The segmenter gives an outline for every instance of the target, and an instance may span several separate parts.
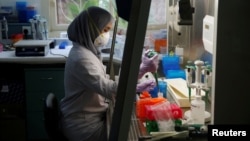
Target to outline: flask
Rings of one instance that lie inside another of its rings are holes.
[[[196,95],[194,100],[191,101],[191,117],[193,121],[193,124],[204,124],[205,122],[205,102],[202,100],[200,95]]]

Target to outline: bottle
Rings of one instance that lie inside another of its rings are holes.
[[[196,95],[194,100],[191,101],[191,117],[193,121],[193,124],[204,124],[205,122],[205,102],[202,100],[200,95]]]

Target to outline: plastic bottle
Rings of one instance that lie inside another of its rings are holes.
[[[193,121],[193,124],[204,124],[205,122],[205,102],[202,100],[200,95],[196,95],[194,100],[191,101],[191,117]]]

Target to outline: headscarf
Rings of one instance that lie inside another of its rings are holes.
[[[68,38],[74,43],[76,43],[84,47],[85,47],[91,51],[97,56],[99,57],[100,53],[97,47],[94,46],[94,40],[98,37],[100,33],[106,25],[110,22],[112,22],[113,18],[111,14],[107,11],[106,10],[99,7],[93,6],[85,10],[80,13],[70,24],[67,30]]]

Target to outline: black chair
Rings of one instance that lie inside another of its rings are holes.
[[[45,129],[50,140],[53,141],[68,141],[66,137],[63,134],[60,127],[60,114],[59,110],[58,101],[54,93],[49,93],[44,101],[44,121]]]

